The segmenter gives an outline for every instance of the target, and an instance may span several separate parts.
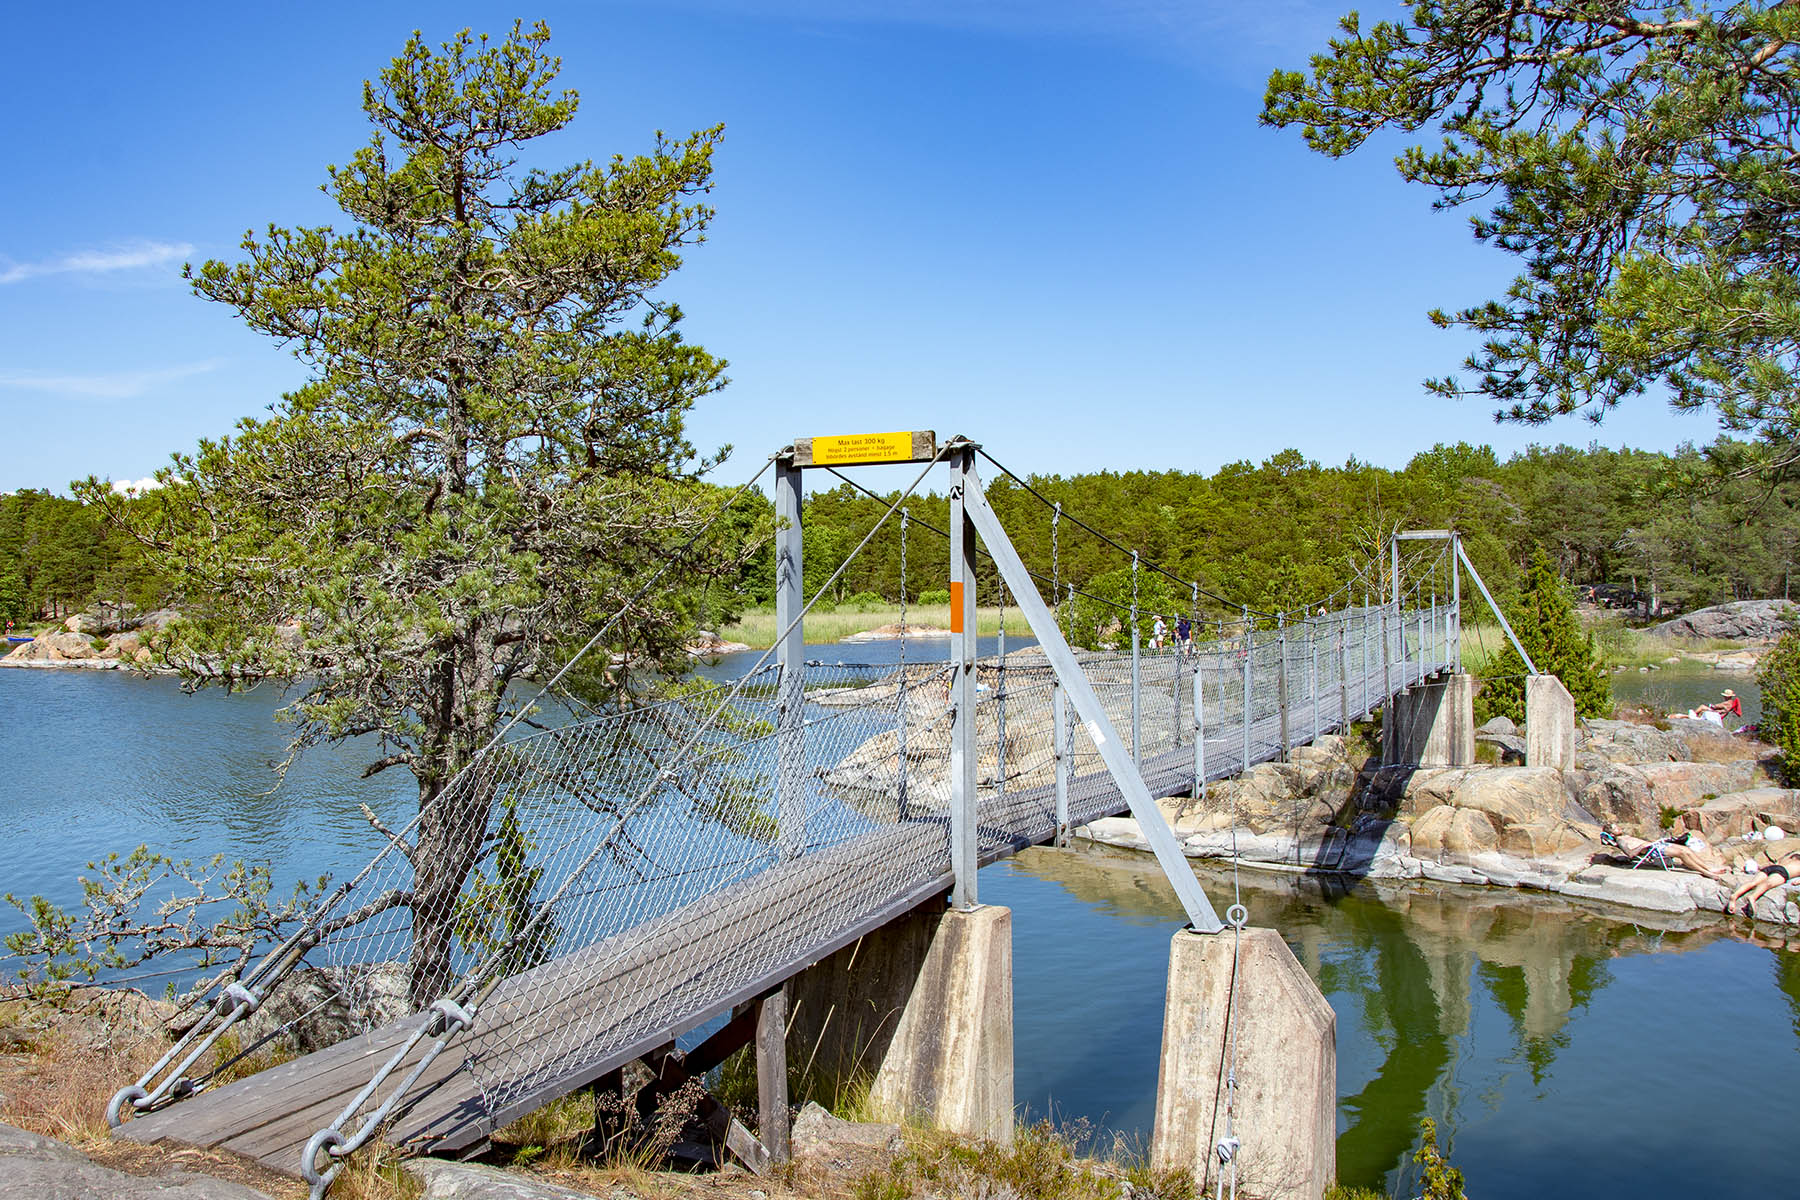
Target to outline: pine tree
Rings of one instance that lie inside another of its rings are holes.
[[[1509,608],[1508,617],[1538,672],[1555,675],[1570,693],[1578,715],[1589,718],[1610,716],[1612,705],[1609,682],[1597,658],[1593,638],[1581,629],[1568,589],[1549,555],[1539,546],[1534,548],[1526,569],[1526,578],[1519,601]],[[1524,720],[1526,665],[1509,642],[1494,665],[1482,694],[1487,712],[1517,721]]]
[[[171,574],[186,617],[165,652],[199,682],[306,681],[289,706],[297,747],[368,736],[383,750],[363,775],[403,766],[416,776],[422,818],[408,856],[419,870],[405,901],[413,906],[412,1000],[423,1007],[453,976],[452,902],[485,851],[492,795],[480,788],[437,806],[440,792],[533,694],[514,687],[535,664],[562,661],[714,512],[713,495],[696,477],[712,465],[685,440],[685,418],[695,402],[724,386],[724,363],[682,338],[679,307],[655,293],[705,233],[717,127],[672,140],[658,135],[650,154],[550,168],[539,142],[572,122],[578,98],[555,87],[559,66],[542,23],[493,42],[465,31],[433,51],[417,34],[362,95],[373,136],[325,184],[350,227],[280,228],[244,237],[242,262],[211,261],[186,272],[196,291],[294,351],[310,380],[230,438],[206,441],[161,472],[160,510],[134,513],[99,479],[76,490],[132,531],[154,566]],[[693,587],[733,569],[722,531],[683,555],[683,581],[634,602],[630,625],[617,634],[636,659],[681,662]],[[275,633],[296,616],[303,636],[296,648]]]

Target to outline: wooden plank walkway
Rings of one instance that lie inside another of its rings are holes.
[[[950,889],[948,819],[935,814],[885,828],[771,867],[687,906],[504,981],[481,1012],[476,1034],[450,1042],[390,1123],[387,1140],[421,1153],[455,1154],[477,1151],[495,1129],[767,991],[825,956]],[[314,1133],[330,1124],[418,1023],[414,1016],[126,1122],[116,1135],[145,1143],[166,1139],[245,1154],[282,1173],[298,1178],[304,1146]],[[1053,784],[983,799],[980,812],[982,865],[1054,838]],[[1072,824],[1079,825],[1126,810],[1112,777],[1101,770],[1074,776],[1068,789]],[[1146,760],[1141,769],[1153,797],[1187,794],[1193,784],[1193,750],[1190,744]],[[481,1081],[505,1070],[504,1056],[522,1051],[530,1062],[553,1058],[557,1068],[502,1099],[492,1112]],[[1242,727],[1234,726],[1207,738],[1207,778],[1234,776],[1242,767]],[[1261,760],[1279,753],[1276,717],[1253,726],[1253,756]],[[1313,731],[1308,711],[1290,725],[1289,742],[1297,746],[1337,727],[1335,719]],[[1394,683],[1405,687],[1429,673],[1417,665],[1395,666]],[[612,1020],[588,1034],[578,1031],[610,1007]],[[556,1038],[554,1056],[528,1052],[545,1038]],[[424,1052],[422,1045],[389,1082],[397,1082]]]

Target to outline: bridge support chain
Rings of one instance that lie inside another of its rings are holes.
[[[843,1094],[867,1084],[871,1107],[890,1118],[916,1120],[963,1135],[1010,1144],[1013,1128],[1013,1033],[1011,911],[1005,907],[950,908],[938,897],[833,954],[789,981],[788,1049],[816,1094]]]
[[[1528,766],[1547,766],[1567,771],[1573,768],[1575,743],[1575,708],[1571,695],[1555,675],[1537,674],[1526,678],[1526,760]]]
[[[1473,676],[1458,673],[1437,675],[1393,696],[1383,723],[1383,765],[1446,766],[1466,766],[1474,763]]]
[[[1252,1195],[1288,1200],[1316,1200],[1335,1182],[1336,1098],[1335,1013],[1274,929],[1245,928],[1240,934],[1198,935],[1184,930],[1173,935],[1151,1152],[1153,1168],[1191,1170],[1203,1194],[1211,1194],[1222,1172],[1244,1184]]]

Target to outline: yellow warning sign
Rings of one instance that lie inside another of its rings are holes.
[[[797,439],[795,445],[795,466],[831,466],[928,461],[936,456],[935,431],[899,431],[890,432],[821,436]]]

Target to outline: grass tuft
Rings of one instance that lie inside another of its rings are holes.
[[[1048,1120],[1018,1127],[1010,1147],[974,1142],[926,1130],[908,1130],[908,1149],[882,1169],[866,1173],[853,1183],[855,1200],[902,1200],[914,1196],[1004,1196],[1021,1200],[1200,1200],[1192,1174],[1151,1170],[1142,1160],[1122,1162],[1080,1157],[1076,1149],[1089,1135],[1084,1121],[1058,1128]]]
[[[362,1148],[345,1160],[339,1173],[333,1181],[330,1193],[332,1200],[419,1200],[425,1188],[419,1179],[405,1171],[401,1161],[392,1148],[384,1143],[376,1143]]]

